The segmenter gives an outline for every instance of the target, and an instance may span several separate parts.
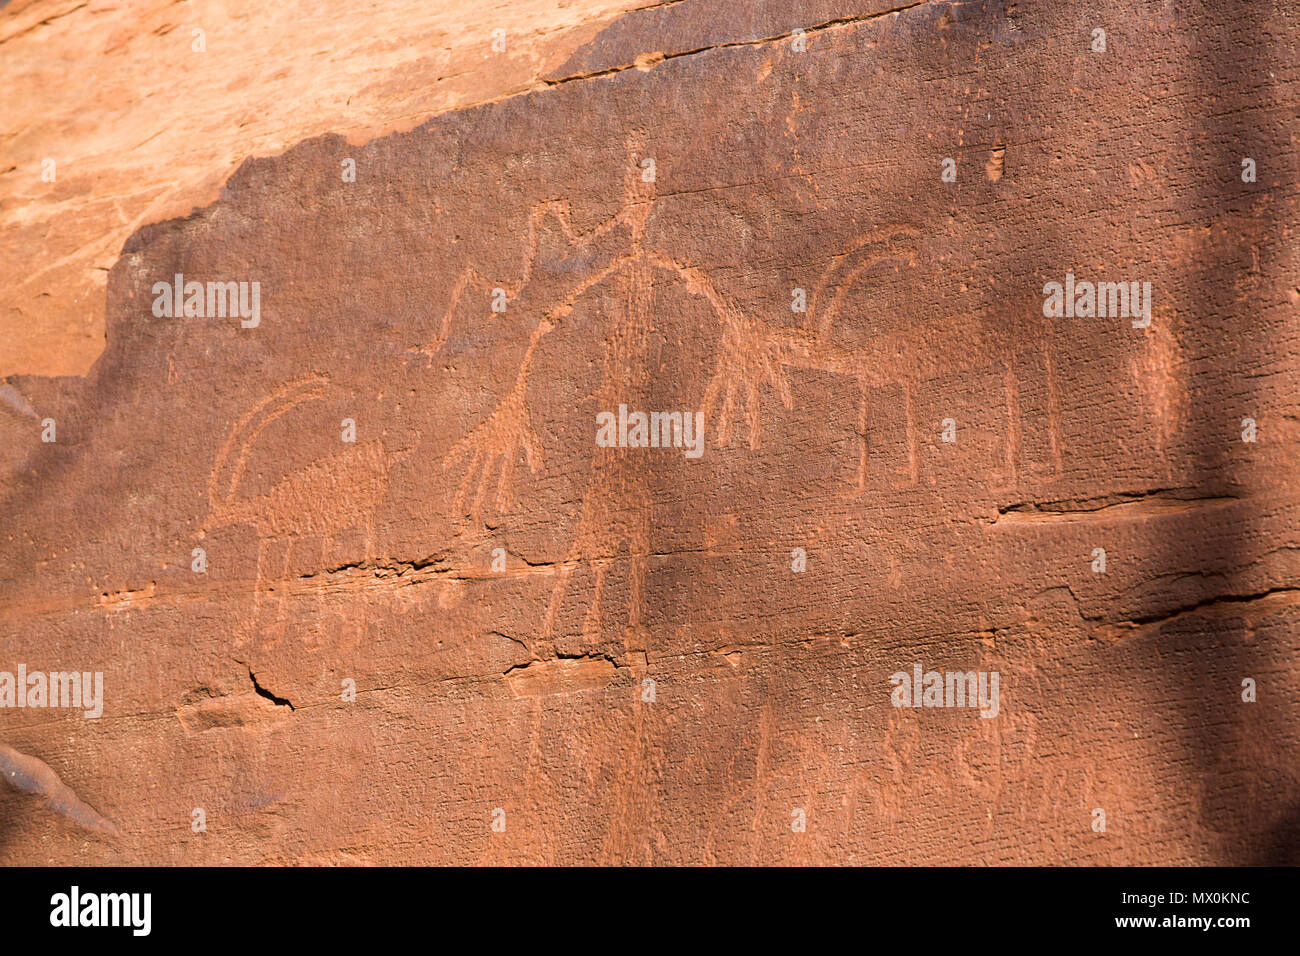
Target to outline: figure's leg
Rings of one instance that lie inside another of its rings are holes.
[[[374,536],[374,518],[373,513],[368,513],[364,520],[364,562],[368,564],[375,555]],[[345,641],[342,650],[347,652],[359,645],[363,640],[366,634],[368,616],[363,609],[356,617],[353,641]],[[341,632],[344,637],[349,630],[346,610],[339,610],[342,618]],[[347,607],[345,602],[341,607]]]
[[[272,632],[273,638],[268,646],[274,647],[283,639],[287,625],[287,592],[292,553],[295,539],[290,535],[286,540],[285,554],[282,573],[277,584],[280,588],[280,593],[277,604],[277,614],[274,628]]]
[[[263,601],[264,582],[263,575],[264,554],[267,546],[267,540],[259,536],[257,546],[256,569],[253,595],[254,605],[254,611],[250,631],[257,632],[261,625],[261,608]],[[236,646],[241,647],[249,641],[247,630],[236,638]]]
[[[919,479],[918,444],[913,403],[913,390],[910,382],[904,382],[907,425],[907,437],[910,485],[916,485]]]
[[[316,600],[317,614],[316,630],[319,635],[319,640],[314,642],[317,647],[322,646],[326,635],[327,605],[324,588],[317,588]],[[322,533],[321,538],[320,559],[318,569],[321,573],[327,568],[327,564],[329,552],[330,538]]]
[[[630,554],[629,559],[630,565],[629,606],[628,623],[624,635],[624,648],[625,654],[632,651],[645,651],[648,644],[642,623],[644,600],[645,580],[647,575],[648,559],[647,549],[643,549],[640,553]]]
[[[1005,360],[1004,389],[1006,408],[1006,423],[1004,443],[1005,453],[1006,479],[1010,488],[1016,487],[1018,483],[1018,468],[1020,436],[1019,429],[1018,386],[1012,358]]]
[[[905,438],[907,461],[906,468],[904,472],[905,479],[902,484],[895,483],[895,487],[911,487],[916,485],[919,479],[919,466],[916,427],[914,419],[913,398],[913,387],[910,381],[904,380],[901,385],[903,391],[905,420]]]
[[[556,625],[556,619],[563,602],[567,589],[569,577],[575,565],[580,563],[580,558],[577,562],[567,561],[557,569],[556,580],[543,624],[542,635],[543,639],[549,640],[554,634]]]
[[[859,460],[857,482],[857,490],[861,492],[865,491],[868,468],[867,406],[868,396],[868,389],[866,383],[860,379],[858,380],[859,398],[858,420]]]
[[[1060,400],[1050,343],[1044,342],[1042,350],[1045,365],[1048,391],[1049,437],[1053,466],[1052,479],[1059,479],[1064,476],[1063,455],[1063,442],[1061,433]]]
[[[495,506],[498,513],[506,513],[512,505],[512,495],[516,458],[516,454],[507,454],[502,457],[496,488]],[[522,436],[526,451],[531,461],[531,454],[528,450],[530,438]],[[484,489],[488,483],[490,476],[485,474],[483,481]]]
[[[557,619],[563,605],[573,572],[587,562],[595,572],[601,556],[610,553],[606,543],[611,516],[606,512],[605,497],[612,493],[608,474],[602,469],[599,457],[596,461],[593,477],[584,494],[578,526],[565,560],[557,570],[557,575],[543,629],[543,637],[550,640],[557,631]],[[588,631],[585,622],[583,632]]]
[[[645,605],[645,591],[651,545],[653,518],[652,494],[642,478],[640,493],[633,499],[641,502],[638,512],[633,518],[635,523],[627,546],[629,566],[628,618],[623,640],[625,654],[633,650],[644,651],[648,645],[641,621]]]
[[[601,633],[601,601],[606,574],[609,566],[614,559],[610,558],[592,559],[591,565],[595,575],[593,594],[584,619],[582,632],[584,640],[598,641]]]

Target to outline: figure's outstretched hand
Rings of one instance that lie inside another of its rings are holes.
[[[513,473],[521,448],[531,472],[535,473],[543,466],[541,445],[531,425],[523,387],[518,387],[500,403],[492,415],[454,445],[444,460],[444,466],[449,468],[459,461],[463,462],[466,470],[453,499],[453,506],[458,512],[463,509],[472,492],[468,513],[475,521],[481,516],[484,500],[494,471],[500,467],[493,504],[497,512],[507,511],[513,504]]]

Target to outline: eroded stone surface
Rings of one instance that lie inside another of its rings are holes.
[[[211,206],[134,232],[108,277],[108,347],[85,380],[11,376],[3,414],[6,533],[0,570],[0,660],[105,671],[105,718],[5,711],[8,743],[41,758],[123,830],[115,839],[87,835],[2,794],[4,862],[535,862],[1240,863],[1296,860],[1297,746],[1296,248],[1296,11],[1280,3],[1227,13],[1189,4],[1114,2],[1071,16],[1023,3],[840,4],[796,51],[789,24],[723,29],[715,4],[689,1],[618,19],[551,79],[606,71],[450,114],[358,146],[328,134],[240,167]],[[891,674],[923,669],[998,672],[999,713],[891,706]],[[705,449],[595,447],[596,415],[619,408],[704,413]],[[1043,317],[1043,286],[1077,279],[1152,283],[1152,319]],[[154,283],[259,281],[261,320],[153,317]],[[641,17],[661,24],[642,52],[682,54],[626,63]],[[1107,53],[1089,52],[1093,27],[1107,29]],[[1257,158],[1258,182],[1241,181],[1242,156]],[[193,808],[205,808],[208,833],[189,832]],[[1242,678],[1258,681],[1258,702],[1241,702]]]

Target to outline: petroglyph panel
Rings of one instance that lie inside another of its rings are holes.
[[[105,721],[6,711],[5,740],[42,760],[121,833],[53,843],[64,820],[27,811],[0,838],[0,862],[212,862],[1173,863],[1296,862],[1299,502],[1295,486],[1297,361],[1296,11],[1278,2],[1228,16],[1211,5],[1107,0],[1088,15],[1111,30],[1106,60],[1088,50],[1091,25],[1040,5],[1002,3],[812,4],[803,37],[766,5],[720,20],[714,0],[689,0],[617,19],[537,89],[442,115],[358,145],[331,133],[239,166],[210,206],[134,231],[109,273],[107,348],[85,378],[10,377],[0,387],[5,534],[0,542],[0,659],[53,670],[65,659],[106,674]],[[890,675],[924,669],[1001,675],[998,714],[892,706]],[[261,319],[154,317],[154,283],[259,281]],[[1045,283],[1149,281],[1152,319],[1045,315]],[[631,424],[610,447],[596,440],[600,414],[703,413],[703,454],[638,443]],[[208,809],[207,837],[187,839],[194,806]],[[1239,178],[1244,149],[1261,158],[1257,183]],[[1258,681],[1258,701],[1241,701],[1242,678]],[[1091,829],[1093,808],[1107,807],[1107,832]]]

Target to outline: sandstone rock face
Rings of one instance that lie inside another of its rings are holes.
[[[489,96],[428,94],[448,59],[421,60],[394,40],[359,69],[360,21],[327,94],[297,72],[280,81],[254,46],[212,95],[177,112],[211,128],[178,174],[110,121],[95,129],[105,164],[81,184],[81,209],[130,205],[88,260],[53,233],[77,206],[38,226],[31,162],[48,147],[35,127],[4,141],[24,166],[1,177],[10,309],[46,282],[53,298],[92,291],[61,270],[108,264],[103,354],[17,336],[0,389],[5,532],[0,543],[0,671],[103,673],[103,716],[50,707],[0,710],[5,744],[43,763],[109,824],[91,831],[19,794],[0,793],[0,861],[7,863],[1295,863],[1300,853],[1300,499],[1295,482],[1300,293],[1296,131],[1300,25],[1294,5],[1105,0],[1084,10],[1021,2],[684,0],[640,9],[529,7],[539,52]],[[58,3],[10,4],[0,19],[28,77],[53,69],[33,39],[57,28]],[[158,221],[150,188],[118,179],[127,155],[194,197],[207,173],[220,196],[184,218]],[[148,4],[116,11],[128,52],[97,54],[128,90],[140,81]],[[928,672],[976,674],[983,706],[935,707],[922,690]],[[636,412],[680,413],[664,447],[639,447]],[[274,100],[288,117],[259,139],[230,120]],[[371,84],[379,90],[363,120],[322,103]],[[44,328],[71,315],[61,299],[5,327]],[[468,25],[481,60],[500,11]],[[299,63],[328,28],[307,16]],[[299,117],[285,83],[318,96]],[[916,707],[895,705],[919,671]],[[394,4],[393,31],[418,14]],[[80,122],[113,100],[104,88]]]
[[[278,154],[304,138],[332,131],[357,144],[395,129],[411,129],[432,115],[546,86],[545,78],[635,0],[512,0],[507,4],[394,0],[331,16],[305,0],[204,2],[200,0],[14,0],[0,12],[0,73],[7,96],[0,106],[0,259],[6,280],[0,290],[0,326],[5,338],[0,374],[85,375],[105,346],[105,281],[126,240],[139,226],[188,213],[217,199],[220,186],[246,157]]]

